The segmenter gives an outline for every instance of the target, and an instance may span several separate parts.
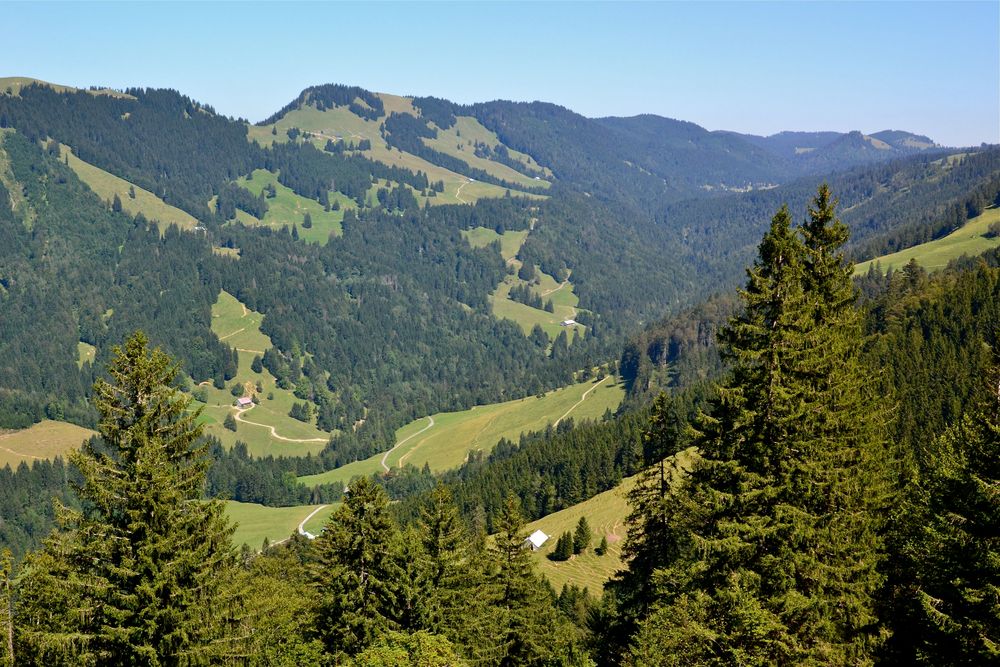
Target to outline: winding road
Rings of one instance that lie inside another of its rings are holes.
[[[253,409],[254,405],[243,409],[237,408],[235,411],[235,419],[240,422],[251,425],[267,428],[270,430],[272,437],[278,440],[289,442],[307,443],[310,442],[327,442],[330,438],[320,438],[302,439],[288,438],[277,434],[276,429],[272,426],[247,420],[242,417],[243,413]]]
[[[297,529],[299,534],[302,535],[311,540],[316,538],[316,536],[305,530],[304,526],[309,520],[319,512],[329,505],[320,505],[301,521]]]
[[[386,463],[388,456],[396,449],[411,439],[423,433],[435,425],[433,416],[428,416],[429,422],[427,426],[400,441],[384,454],[380,462],[381,465],[386,472],[390,471],[389,467]]]

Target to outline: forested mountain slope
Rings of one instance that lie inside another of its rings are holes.
[[[575,371],[619,357],[624,336],[735,283],[765,219],[780,201],[800,201],[825,177],[838,191],[859,252],[865,243],[888,245],[939,231],[943,215],[995,196],[996,149],[946,157],[924,154],[791,181],[801,165],[772,146],[657,116],[589,119],[552,104],[493,102],[464,106],[430,97],[402,97],[331,84],[311,88],[259,126],[219,115],[209,106],[170,90],[84,91],[21,82],[0,94],[0,315],[4,363],[0,368],[0,426],[22,427],[52,415],[93,426],[88,403],[91,382],[129,331],[140,328],[179,361],[185,389],[204,382],[239,395],[237,348],[211,330],[211,310],[223,289],[257,314],[273,348],[253,352],[279,385],[300,400],[295,413],[332,437],[320,460],[329,468],[390,448],[396,428],[423,416],[526,396],[571,383]],[[494,315],[497,289],[516,271],[527,291],[571,279],[577,317],[587,333],[570,346],[571,328],[535,331]],[[525,235],[515,257],[502,256],[499,244],[474,247],[467,235],[477,228]],[[925,148],[922,138],[892,132],[879,139],[878,159]],[[141,214],[143,201],[183,218],[187,230],[153,228]],[[80,344],[95,348],[94,362],[78,364]],[[836,165],[858,164],[873,156],[844,154]],[[88,177],[99,197],[72,170]]]

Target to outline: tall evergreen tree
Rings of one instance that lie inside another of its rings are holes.
[[[398,530],[389,512],[388,499],[383,489],[366,477],[353,482],[343,504],[330,518],[321,536],[314,541],[316,559],[312,568],[312,579],[319,597],[316,619],[316,631],[331,654],[338,655],[354,655],[368,646],[380,635],[400,628],[400,610],[398,604],[403,571],[398,561],[399,541]]]
[[[115,354],[109,368],[111,381],[97,381],[94,402],[101,415],[99,439],[91,439],[69,457],[84,479],[77,492],[83,503],[83,511],[61,510],[59,528],[40,553],[28,559],[18,615],[23,664],[173,665],[206,661],[227,647],[220,627],[231,602],[221,588],[235,561],[222,503],[198,501],[207,465],[197,413],[189,410],[190,399],[171,388],[178,369],[160,349],[148,350],[145,335],[136,332]]]
[[[662,565],[656,570],[658,604],[640,629],[633,657],[640,663],[685,664],[861,664],[869,662],[877,639],[872,597],[880,581],[875,569],[880,546],[870,512],[881,497],[875,462],[881,452],[880,409],[860,391],[864,379],[858,356],[862,340],[849,269],[839,251],[847,233],[836,219],[827,189],[821,188],[799,240],[785,207],[775,215],[743,293],[745,309],[720,334],[720,343],[734,370],[694,429],[700,457],[687,479],[667,491],[669,509],[659,506],[667,548],[659,555]]]

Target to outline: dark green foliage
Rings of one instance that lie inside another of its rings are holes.
[[[59,93],[47,86],[32,85],[21,90],[18,97],[0,96],[0,113],[8,116],[9,124],[32,141],[52,137],[70,146],[80,158],[138,185],[201,219],[208,216],[207,203],[214,193],[212,188],[251,170],[260,163],[260,147],[248,142],[245,125],[215,114],[210,108],[170,90],[132,89],[128,91],[135,99],[77,92]]]
[[[555,561],[567,561],[573,554],[573,535],[569,532],[564,532],[557,540],[556,545],[552,552],[548,555],[548,559]]]
[[[581,517],[573,533],[572,548],[574,554],[579,554],[588,549],[593,537],[592,531],[585,517]]]
[[[892,602],[886,616],[894,631],[886,654],[888,664],[925,664],[984,665],[997,663],[1000,657],[996,639],[1000,630],[1000,605],[996,593],[1000,585],[1000,501],[995,490],[1000,486],[1000,375],[995,366],[988,383],[980,385],[975,406],[942,435],[917,451],[915,476],[906,489],[906,501],[898,510],[893,538]]]
[[[719,388],[719,396],[696,426],[700,456],[686,480],[667,488],[654,477],[636,491],[637,511],[648,512],[627,548],[630,562],[640,566],[622,579],[623,601],[642,593],[634,602],[653,601],[651,615],[640,623],[634,655],[639,662],[670,659],[680,664],[798,664],[811,661],[846,665],[870,660],[878,643],[873,596],[882,579],[875,568],[879,557],[878,517],[884,510],[884,485],[877,466],[884,465],[879,402],[867,391],[865,369],[860,365],[860,315],[854,308],[854,290],[840,250],[848,233],[835,217],[827,188],[821,188],[798,239],[784,207],[774,218],[744,292],[745,309],[720,334],[724,352],[733,365],[732,375]],[[629,577],[644,577],[651,562],[657,590],[643,592]]]
[[[225,418],[223,424],[224,428],[234,432],[238,431],[237,430],[237,422],[232,413],[228,413]]]
[[[608,544],[606,536],[602,536],[601,542],[595,550],[595,555],[602,556],[606,554],[608,550]]]
[[[398,529],[392,521],[388,508],[388,499],[380,488],[364,477],[354,482],[343,504],[329,520],[322,535],[316,540],[316,559],[312,571],[312,578],[318,597],[315,631],[331,654],[343,656],[356,654],[371,645],[377,637],[391,631],[401,629],[401,611],[398,601],[406,582],[402,580],[404,569],[399,560]]]
[[[26,664],[175,664],[185,660],[203,661],[226,645],[222,618],[209,613],[234,562],[229,540],[231,533],[219,502],[197,503],[207,465],[204,447],[197,445],[201,429],[196,423],[198,415],[187,410],[190,401],[169,388],[177,370],[159,349],[148,352],[145,336],[136,333],[116,354],[109,370],[112,382],[99,381],[95,386],[95,402],[101,414],[101,440],[93,440],[69,456],[84,480],[77,493],[83,502],[81,511],[63,509],[60,518],[61,528],[27,561],[18,610],[19,659]]]

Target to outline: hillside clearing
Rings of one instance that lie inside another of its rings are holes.
[[[83,182],[103,200],[111,203],[117,195],[121,203],[123,210],[133,216],[141,214],[149,221],[158,223],[161,236],[170,225],[176,225],[181,229],[190,231],[199,225],[199,221],[186,212],[168,204],[151,192],[131,183],[78,158],[68,146],[60,145],[60,158],[66,160],[69,166]]]
[[[630,510],[627,497],[639,480],[638,475],[623,480],[614,488],[597,495],[583,502],[529,523],[525,530],[526,535],[540,529],[549,536],[549,540],[533,554],[537,568],[553,585],[557,592],[567,583],[587,588],[592,595],[601,595],[605,583],[615,572],[623,567],[621,554],[626,531],[626,520]],[[573,532],[581,516],[585,517],[593,533],[592,545],[585,552],[571,557],[567,562],[552,561],[548,557],[554,550],[559,537],[563,532]],[[694,450],[687,450],[675,456],[683,467],[688,467],[694,458]],[[602,536],[607,538],[608,550],[604,556],[597,556],[594,549],[600,544]]]
[[[77,362],[78,368],[82,368],[85,363],[93,363],[96,355],[96,348],[92,345],[81,341],[77,343],[78,358]]]
[[[1000,247],[1000,236],[988,238],[989,228],[994,223],[1000,223],[1000,208],[993,207],[987,209],[980,215],[970,220],[964,225],[946,236],[856,265],[854,275],[858,276],[866,274],[871,266],[877,266],[884,274],[890,270],[899,271],[912,259],[925,269],[932,272],[945,267],[949,262],[962,256],[978,256],[991,249]]]
[[[321,474],[299,477],[300,481],[311,486],[338,481],[346,484],[355,476],[365,476],[384,471],[383,462],[390,468],[397,468],[408,463],[421,468],[426,463],[434,473],[457,467],[463,463],[472,451],[479,450],[489,453],[501,438],[517,440],[523,432],[542,430],[562,418],[571,417],[576,420],[598,419],[608,410],[616,409],[625,394],[622,385],[609,378],[604,381],[584,382],[548,392],[543,398],[533,397],[475,407],[464,411],[440,413],[411,422],[396,432],[397,447],[388,454],[384,453]]]
[[[253,216],[241,211],[242,216],[238,215],[237,220],[249,225],[261,225],[276,229],[297,226],[299,238],[305,241],[322,245],[327,243],[331,235],[338,236],[342,235],[342,222],[346,208],[356,208],[357,204],[347,196],[335,191],[330,191],[330,203],[339,202],[339,210],[325,211],[323,206],[317,201],[300,196],[287,187],[279,183],[276,175],[264,169],[257,169],[248,177],[243,177],[237,180],[237,184],[257,196],[269,185],[275,187],[276,197],[267,199],[268,209],[263,219],[259,220]],[[303,227],[304,216],[307,212],[311,216],[312,228]]]
[[[33,461],[63,456],[69,451],[76,448],[96,433],[88,429],[73,424],[49,420],[44,420],[26,429],[11,431],[0,431],[0,468],[6,465],[16,468],[22,460],[30,466]]]
[[[507,189],[496,185],[479,182],[470,182],[469,178],[437,165],[415,155],[390,147],[382,135],[384,117],[372,121],[356,115],[346,107],[333,107],[321,111],[311,104],[291,111],[271,126],[249,126],[247,139],[268,146],[275,142],[288,142],[288,129],[296,128],[307,134],[307,139],[322,150],[328,140],[341,140],[356,144],[365,138],[371,142],[371,149],[359,153],[372,160],[391,166],[397,166],[414,172],[423,171],[431,182],[443,181],[446,189],[434,197],[419,197],[420,204],[440,205],[476,202],[480,198],[499,198],[506,195]],[[409,98],[380,94],[387,113],[395,112],[416,114]],[[538,198],[543,196],[511,191],[515,195]],[[461,187],[461,197],[457,196]]]
[[[276,379],[265,367],[260,374],[250,368],[254,357],[261,354],[272,345],[270,338],[259,330],[264,315],[247,308],[229,293],[222,291],[212,310],[212,329],[221,340],[238,350],[239,368],[235,378],[227,382],[225,389],[216,389],[210,381],[196,388],[205,395],[205,403],[194,402],[196,407],[203,406],[201,422],[205,424],[206,432],[219,438],[225,447],[232,447],[238,439],[247,444],[248,450],[253,456],[301,456],[318,453],[325,445],[331,434],[288,416],[293,403],[300,402],[290,390],[278,388]],[[234,383],[241,383],[250,391],[256,392],[255,385],[259,381],[263,390],[257,394],[259,403],[245,416],[233,407],[234,397],[230,389]],[[223,422],[228,414],[233,414],[238,422],[236,433],[223,427]]]

